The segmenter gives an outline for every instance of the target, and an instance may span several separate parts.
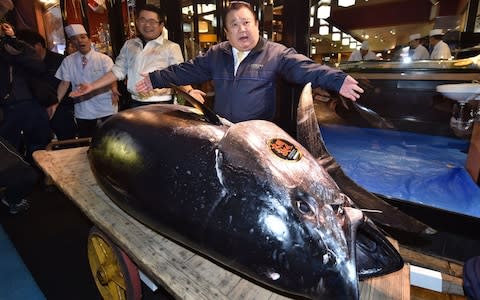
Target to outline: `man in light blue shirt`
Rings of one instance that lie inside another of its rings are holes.
[[[78,51],[66,57],[60,66],[55,75],[61,82],[58,87],[57,91],[57,95],[59,102],[63,99],[70,85],[75,89],[80,83],[93,81],[98,79],[110,71],[113,65],[112,59],[108,56],[92,49],[91,45],[91,41],[82,25],[78,24],[66,26],[65,31],[74,44]],[[75,118],[78,126],[78,131],[79,137],[91,137],[94,133],[98,125],[100,124],[107,118],[118,111],[118,98],[119,94],[116,88],[116,81],[112,85],[77,98],[74,107]]]

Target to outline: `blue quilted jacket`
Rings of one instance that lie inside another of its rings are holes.
[[[214,111],[221,116],[233,122],[237,122],[254,119],[272,120],[275,112],[275,95],[277,79],[282,78],[290,82],[303,85],[311,81],[313,87],[320,87],[327,90],[338,92],[347,74],[341,71],[314,62],[306,56],[299,54],[292,48],[260,38],[257,44],[241,62],[236,75],[234,75],[234,63],[231,45],[227,42],[219,43],[208,50],[203,56],[199,56],[192,60],[157,71],[149,74],[154,88],[168,87],[170,82],[176,85],[198,84],[213,79],[215,89]]]

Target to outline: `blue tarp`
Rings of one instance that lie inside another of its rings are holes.
[[[466,215],[480,218],[480,188],[472,179],[464,167],[468,150],[468,141],[448,137],[434,136],[398,131],[335,125],[322,125],[321,129],[327,149],[340,165],[346,174],[357,183],[369,191],[388,197],[420,204]]]
[[[45,298],[29,271],[18,254],[14,246],[11,242],[1,226],[0,227],[0,300],[17,300],[21,299],[36,300],[45,300]]]

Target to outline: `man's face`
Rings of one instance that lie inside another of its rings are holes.
[[[146,41],[153,40],[159,37],[162,33],[164,25],[163,23],[160,23],[158,15],[154,12],[151,11],[141,10],[136,21],[136,25],[138,30],[143,37]]]
[[[249,51],[255,47],[259,39],[259,34],[258,23],[255,18],[251,11],[245,7],[239,8],[241,9],[231,11],[227,14],[226,19],[225,30],[226,36],[231,45],[237,49],[243,51]]]
[[[81,35],[76,35],[71,38],[71,40],[76,49],[82,54],[87,54],[91,49],[91,41],[87,34],[79,34]]]
[[[410,46],[413,50],[414,49],[419,45],[419,41],[417,40],[414,40],[410,41]]]

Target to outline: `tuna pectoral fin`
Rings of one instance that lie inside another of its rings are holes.
[[[376,211],[379,212],[365,212],[365,214],[375,222],[387,226],[408,232],[432,234],[436,232],[430,227],[407,215],[361,187],[351,180],[343,171],[333,157],[331,157],[327,150],[323,140],[315,113],[311,88],[311,84],[307,84],[302,92],[297,110],[297,141],[303,145],[317,160],[327,171],[339,187],[355,204],[358,208]]]
[[[175,85],[171,84],[171,87],[179,94],[188,102],[194,107],[201,111],[203,114],[207,122],[208,122],[215,125],[222,125],[222,123],[219,118],[214,111],[213,111],[208,107],[202,103],[197,100],[189,94],[182,90],[182,89]]]

